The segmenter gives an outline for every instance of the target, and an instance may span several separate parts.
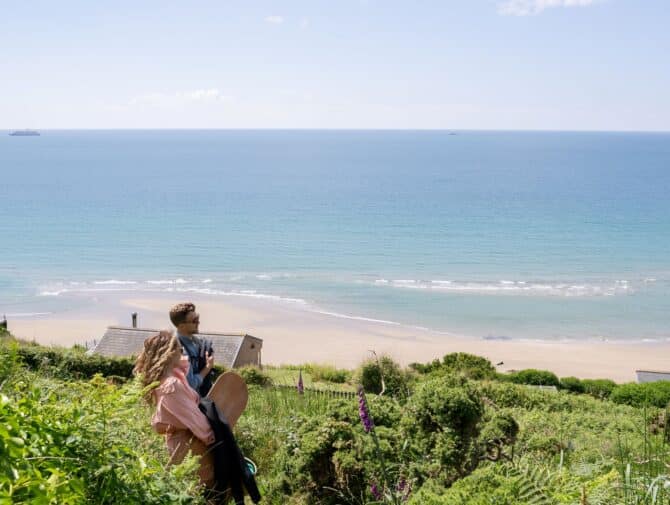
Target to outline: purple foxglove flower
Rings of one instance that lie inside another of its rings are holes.
[[[375,500],[380,500],[382,499],[382,495],[376,483],[374,481],[370,486],[370,491],[372,495]]]
[[[301,369],[299,372],[299,376],[297,386],[297,390],[300,395],[304,394],[304,387]]]
[[[372,419],[369,412],[367,403],[362,385],[358,390],[359,415],[364,428],[366,433],[370,433],[374,426]]]
[[[397,483],[396,490],[400,496],[401,499],[404,503],[408,499],[411,492],[411,486],[403,476]]]

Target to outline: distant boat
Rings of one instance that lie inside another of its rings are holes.
[[[38,131],[25,129],[26,130],[18,130],[14,131],[9,134],[11,136],[40,136],[40,134]]]

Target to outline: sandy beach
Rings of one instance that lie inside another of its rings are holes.
[[[442,333],[390,323],[345,318],[307,310],[299,305],[244,297],[227,297],[223,300],[204,297],[127,293],[102,296],[85,309],[58,314],[10,320],[9,328],[16,336],[48,345],[68,346],[100,338],[108,325],[130,325],[132,312],[138,312],[139,327],[169,328],[168,310],[174,303],[188,299],[195,302],[201,315],[201,331],[244,332],[263,339],[262,359],[264,364],[295,364],[309,362],[328,363],[341,367],[352,368],[370,355],[370,351],[388,354],[404,365],[413,362],[426,362],[450,352],[467,352],[487,357],[503,371],[527,368],[549,369],[560,376],[576,376],[582,378],[609,378],[622,382],[635,380],[635,369],[667,370],[670,344],[597,342],[580,343],[488,340]]]

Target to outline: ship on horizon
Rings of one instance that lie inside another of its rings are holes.
[[[39,132],[35,130],[26,129],[24,130],[17,130],[10,133],[8,134],[11,136],[40,136]]]

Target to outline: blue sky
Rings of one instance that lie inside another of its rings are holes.
[[[0,128],[434,128],[457,129],[670,130],[670,0],[419,0],[189,1],[28,1],[0,0]]]

